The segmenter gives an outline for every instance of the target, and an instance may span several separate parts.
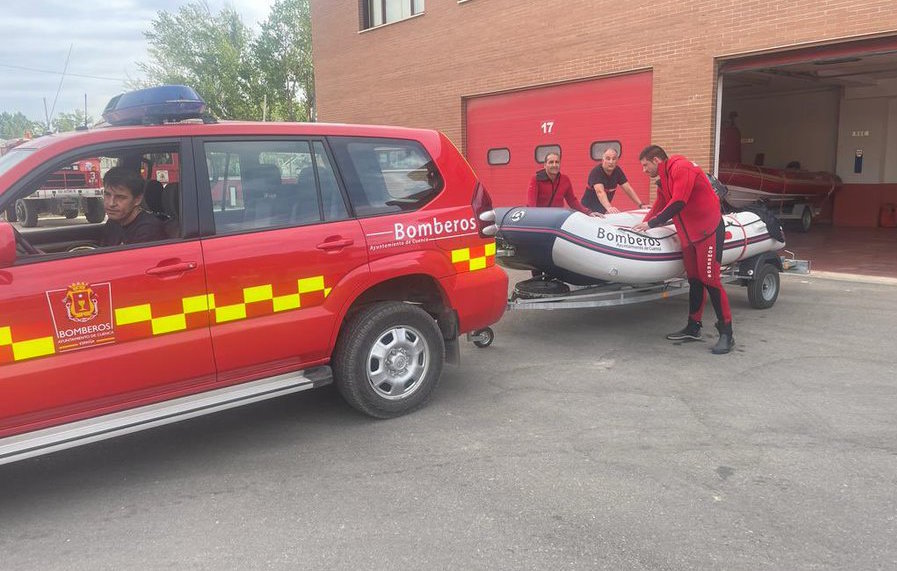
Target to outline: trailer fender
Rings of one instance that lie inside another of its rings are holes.
[[[784,267],[781,259],[776,252],[765,252],[741,261],[738,265],[738,275],[741,279],[739,284],[746,286],[759,271],[763,264],[771,264],[777,268],[780,272],[784,271]]]

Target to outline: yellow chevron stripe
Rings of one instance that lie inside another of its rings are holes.
[[[115,311],[116,323],[118,325],[124,325],[148,321],[152,320],[151,306],[149,303],[140,305],[116,309]]]
[[[12,343],[13,357],[16,361],[38,357],[48,355],[55,353],[55,347],[52,337],[43,337],[25,341]]]

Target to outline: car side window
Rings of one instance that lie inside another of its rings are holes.
[[[167,143],[95,148],[88,153],[70,155],[39,170],[3,209],[5,215],[38,252],[28,256],[67,253],[88,253],[97,248],[134,246],[182,237],[181,206],[178,188],[180,177],[179,146],[175,143]],[[103,182],[108,174],[113,180],[128,181],[116,187],[127,190],[128,198],[124,206],[104,204],[105,191]]]
[[[311,148],[309,141],[286,140],[268,141],[249,141],[205,142],[204,149],[210,177],[208,190],[211,194],[216,234],[221,235],[270,228],[296,226],[320,222],[322,218]]]
[[[325,221],[335,221],[347,219],[349,215],[343,198],[340,192],[333,167],[322,143],[318,141],[313,143],[316,166],[320,185],[322,204]]]
[[[78,157],[71,161],[60,165],[42,176],[28,187],[29,192],[18,198],[8,212],[11,221],[17,222],[20,228],[51,227],[104,222],[105,217],[102,201],[103,191],[102,176],[116,162],[103,157],[93,156],[89,157]]]
[[[444,185],[443,179],[434,162],[422,145],[415,141],[396,139],[335,137],[330,139],[332,148],[348,191],[350,201],[356,213],[360,217],[415,210],[425,205],[440,193]]]

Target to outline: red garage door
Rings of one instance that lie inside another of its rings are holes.
[[[648,199],[649,181],[640,171],[637,153],[650,142],[652,76],[650,72],[632,74],[469,99],[466,104],[467,157],[491,195],[495,204],[507,206],[525,204],[528,181],[540,166],[535,157],[554,146],[560,146],[562,158],[561,170],[571,178],[577,195],[581,198],[590,171],[596,164],[606,145],[617,145],[622,150],[620,164],[639,196]],[[614,199],[616,207],[627,208],[632,206],[625,193],[618,193]]]

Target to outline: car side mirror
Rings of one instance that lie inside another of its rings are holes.
[[[16,240],[13,228],[10,223],[0,222],[0,268],[12,266],[15,262],[17,257],[16,246]]]

